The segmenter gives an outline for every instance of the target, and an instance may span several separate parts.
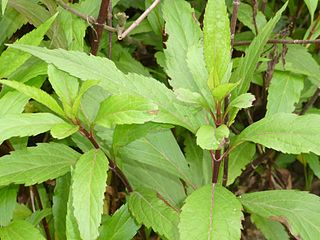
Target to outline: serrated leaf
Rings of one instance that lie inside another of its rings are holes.
[[[224,187],[210,184],[198,189],[188,196],[182,208],[182,211],[180,215],[180,221],[179,225],[180,239],[189,240],[199,239],[200,240],[211,240],[215,239],[224,240],[239,240],[241,235],[241,222],[243,215],[241,211],[242,207],[240,203],[237,199],[234,194],[229,191]]]
[[[231,91],[237,87],[238,83],[224,83],[219,85],[211,91],[213,96],[216,101],[221,102]]]
[[[94,79],[101,80],[99,85],[112,94],[125,94],[136,95],[150,99],[159,106],[159,113],[153,121],[162,122],[180,125],[194,132],[200,125],[204,117],[198,115],[190,114],[188,108],[179,104],[176,99],[175,95],[163,84],[151,78],[136,74],[123,74],[116,68],[113,62],[107,59],[93,56],[89,56],[84,53],[70,51],[66,51],[62,49],[49,50],[44,48],[33,47],[33,46],[12,45],[12,47],[28,52],[42,59],[48,63],[52,63],[58,68],[66,72],[83,80],[90,80]],[[95,70],[99,67],[99,71]]]
[[[128,204],[125,204],[120,208],[110,217],[103,223],[100,230],[100,234],[98,239],[102,240],[106,239],[119,240],[130,240],[135,236],[137,232],[140,227],[140,225],[136,223],[136,222],[131,215],[128,208]]]
[[[87,240],[96,239],[99,233],[98,229],[101,221],[101,215],[103,211],[103,205],[104,193],[106,189],[106,185],[108,166],[108,160],[101,150],[93,149],[81,156],[76,165],[73,173],[72,192],[74,212],[74,215],[77,221],[79,227],[79,231],[82,239]]]
[[[4,116],[0,116],[0,143],[12,137],[16,137],[17,136],[21,137],[28,136],[33,136],[47,131],[51,129],[58,124],[64,123],[64,121],[52,114],[48,113],[24,113],[20,114],[9,114]]]
[[[18,185],[11,185],[4,187],[0,188],[0,226],[5,226],[9,224],[12,219],[14,210],[16,205],[16,201],[18,189]]]
[[[38,183],[61,176],[70,171],[70,167],[76,162],[80,154],[79,154],[69,147],[63,144],[53,143],[48,144],[46,143],[41,143],[36,147],[30,147],[23,150],[17,150],[8,155],[6,155],[0,158],[0,186],[4,185],[8,185],[12,183],[30,185]]]
[[[179,222],[179,216],[177,212],[167,205],[166,206],[165,202],[158,198],[156,192],[148,189],[142,188],[144,189],[137,190],[130,194],[128,201],[128,206],[130,211],[139,224],[143,224],[147,227],[151,228],[156,232],[164,236],[169,240],[174,240],[179,239],[179,235],[177,226]]]
[[[237,97],[230,102],[229,107],[234,107],[239,109],[248,108],[252,106],[253,101],[255,101],[255,96],[253,94],[249,93],[246,93],[242,94]]]
[[[251,43],[249,47],[245,50],[245,56],[240,61],[239,65],[236,70],[232,75],[231,82],[236,82],[240,81],[240,84],[236,91],[236,94],[232,98],[239,96],[239,95],[247,92],[249,88],[256,66],[259,60],[259,58],[262,53],[264,48],[272,33],[272,31],[279,20],[283,11],[284,11],[288,3],[287,1],[280,10],[276,14],[261,30]]]
[[[319,142],[320,130],[318,126],[320,119],[320,115],[310,114],[302,116],[298,116],[294,114],[279,113],[274,115],[266,117],[259,121],[254,123],[245,129],[237,138],[235,145],[245,141],[251,141],[282,152],[296,154],[312,152],[320,156],[320,149]]]
[[[304,86],[304,77],[290,72],[283,72],[275,71],[273,74],[272,80],[268,90],[268,94],[267,111],[266,116],[281,112],[288,113],[292,113],[295,108],[295,104],[299,102],[301,92]]]
[[[65,123],[56,124],[56,125],[52,127],[50,132],[53,137],[58,139],[62,139],[66,138],[75,133],[79,130],[79,126],[75,125],[71,125],[71,124],[65,122]]]
[[[44,236],[40,233],[41,232],[30,223],[26,221],[20,220],[16,220],[18,221],[13,221],[11,224],[6,227],[2,228],[0,228],[0,238],[3,240],[45,240]]]
[[[109,128],[117,124],[141,124],[153,120],[155,115],[157,115],[158,109],[157,105],[156,105],[149,100],[138,96],[126,95],[114,95],[109,97],[101,103],[97,116],[95,120],[95,123],[105,127]]]
[[[46,106],[51,110],[61,116],[65,116],[64,112],[57,102],[49,94],[42,90],[32,86],[29,86],[19,82],[6,80],[0,80],[0,84],[1,83],[15,89],[33,99]]]
[[[313,240],[315,236],[319,236],[320,232],[320,220],[319,216],[320,212],[320,199],[318,196],[304,192],[292,190],[274,190],[272,191],[268,191],[244,194],[239,198],[244,207],[251,213],[257,214],[263,217],[271,219],[282,223],[287,226],[290,232],[295,236],[305,240]]]
[[[27,53],[23,53],[16,49],[10,48],[6,49],[1,55],[0,60],[0,77],[7,77],[12,73],[26,61],[30,56],[31,55]],[[50,18],[40,26],[31,32],[25,35],[19,40],[15,42],[19,44],[38,45],[40,44],[45,34],[49,29],[56,17],[56,15],[54,15],[54,16]]]
[[[204,19],[204,54],[207,68],[208,72],[215,71],[217,75],[217,86],[221,83],[224,76],[228,68],[231,58],[231,46],[230,27],[228,15],[226,7],[224,0],[209,0],[206,7]],[[210,89],[213,90],[213,85],[209,84]]]
[[[17,91],[11,91],[7,93],[2,97],[0,99],[0,116],[3,116],[9,114],[17,114],[22,112],[29,99],[30,98],[21,93]]]
[[[200,127],[196,134],[197,141],[196,139],[196,141],[197,145],[201,147],[202,149],[211,150],[218,148],[219,144],[219,142],[216,138],[215,133],[215,129],[213,126],[209,125],[204,125]]]
[[[287,232],[286,231],[286,230],[282,224],[278,222],[270,220],[266,218],[262,217],[257,214],[251,214],[251,220],[263,234],[265,236],[267,240],[289,240],[289,237]]]
[[[240,176],[244,167],[252,161],[254,154],[255,156],[256,149],[255,144],[254,144],[250,142],[246,142],[237,147],[235,150],[231,151],[229,156],[228,173],[227,185],[228,185],[232,184],[237,177]]]

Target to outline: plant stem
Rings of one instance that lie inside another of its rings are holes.
[[[97,20],[98,25],[95,25],[95,32],[96,34],[92,44],[91,53],[93,55],[97,55],[104,27],[103,27],[108,17],[109,4],[109,0],[101,0],[101,3],[99,13]]]
[[[121,40],[126,37],[129,33],[137,27],[147,16],[160,2],[162,0],[155,0],[143,13],[135,22],[131,24],[129,28],[125,30],[122,34],[118,36],[118,39]]]
[[[235,35],[235,31],[237,19],[238,11],[240,4],[240,0],[234,0],[233,3],[233,10],[231,22],[230,26],[231,38],[231,47],[233,50]],[[232,50],[231,51],[231,55],[232,54]]]
[[[292,40],[288,39],[272,39],[267,41],[268,44],[316,44],[320,43],[320,39],[310,40],[302,40],[296,39]],[[241,46],[250,45],[251,43],[251,41],[237,41],[239,42],[234,42],[234,46]]]
[[[108,32],[108,53],[107,55],[110,60],[112,57],[112,32]],[[107,25],[110,27],[112,27],[112,0],[110,0],[109,3],[109,7],[107,19]]]
[[[221,150],[216,150],[215,152],[211,150],[210,153],[212,161],[212,183],[214,184],[218,182],[219,171],[222,159],[221,158]]]
[[[298,114],[301,115],[302,115],[306,113],[309,108],[313,106],[313,105],[316,101],[320,95],[320,88],[317,88],[317,89],[314,94],[304,106],[300,113]]]

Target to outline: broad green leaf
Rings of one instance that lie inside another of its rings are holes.
[[[9,91],[11,92],[7,92],[4,96],[0,98],[0,116],[4,116],[8,114],[18,114],[22,112],[29,99],[28,97],[27,97],[23,94],[17,91]]]
[[[11,185],[4,187],[0,188],[0,226],[5,226],[9,224],[12,219],[14,210],[16,205],[16,201],[18,189],[18,185]]]
[[[106,239],[119,240],[131,240],[135,236],[137,232],[140,227],[133,218],[130,214],[127,203],[120,208],[110,217],[104,222],[103,222],[101,227],[100,230],[100,234],[98,239],[102,240]]]
[[[238,20],[244,24],[246,26],[254,33],[256,34],[256,32],[253,21],[253,7],[248,4],[241,2],[241,3],[238,10]],[[256,17],[256,22],[258,30],[262,30],[261,29],[267,22],[265,17],[261,11],[258,11]]]
[[[107,59],[93,56],[89,56],[84,53],[70,51],[66,51],[61,49],[50,50],[31,46],[12,45],[12,47],[28,52],[44,60],[48,63],[54,64],[57,68],[66,72],[83,80],[90,80],[94,79],[101,80],[99,85],[112,94],[125,94],[136,95],[150,99],[159,106],[159,113],[153,121],[162,122],[180,125],[188,129],[194,133],[204,119],[203,113],[199,115],[190,114],[188,108],[179,104],[178,101],[172,91],[165,87],[165,85],[151,78],[140,75],[130,73],[126,75],[120,72],[115,66],[113,62]]]
[[[20,220],[24,220],[32,214],[32,213],[31,209],[27,206],[23,204],[20,204],[16,203],[13,215],[13,221]]]
[[[15,89],[33,99],[46,106],[51,110],[61,116],[65,116],[64,112],[54,98],[44,91],[35,87],[29,86],[19,82],[6,80],[0,80],[0,84],[1,83]]]
[[[47,131],[51,129],[58,124],[64,123],[64,121],[52,114],[48,113],[24,113],[20,114],[9,114],[4,116],[0,116],[0,143],[12,137],[16,137],[17,136],[21,137],[28,136],[33,136]]]
[[[217,86],[221,83],[228,68],[231,58],[231,48],[230,27],[228,15],[226,7],[224,0],[209,0],[206,7],[204,19],[204,54],[207,68],[208,72],[215,71],[217,75]],[[214,84],[209,84],[210,89],[213,90]]]
[[[232,75],[231,82],[236,82],[240,81],[239,87],[236,89],[236,93],[233,98],[247,92],[253,77],[253,74],[256,68],[259,58],[262,53],[264,48],[272,33],[272,31],[279,20],[283,11],[284,11],[286,7],[288,2],[283,5],[283,6],[276,14],[261,30],[258,35],[254,39],[250,45],[246,50],[245,55],[240,61],[240,63],[236,70]]]
[[[6,155],[0,158],[0,186],[4,185],[8,185],[12,183],[30,185],[43,182],[47,180],[56,178],[63,175],[69,171],[71,166],[76,162],[79,157],[79,154],[69,147],[63,144],[53,143],[48,144],[46,143],[41,143],[34,147],[30,147],[23,150],[17,150],[8,155]]]
[[[216,138],[220,144],[224,141],[224,139],[229,137],[229,128],[224,124],[222,124],[222,125],[217,128],[216,127],[215,136]],[[221,147],[220,145],[219,147]]]
[[[177,211],[170,207],[162,200],[157,197],[157,193],[155,191],[144,188],[140,188],[142,189],[137,190],[130,194],[128,201],[128,206],[130,211],[138,223],[142,224],[149,228],[152,228],[154,231],[170,240],[174,240],[179,239],[179,235],[177,226],[179,222],[179,215]]]
[[[254,144],[250,142],[246,142],[237,147],[235,150],[231,151],[229,156],[228,173],[227,185],[228,185],[232,184],[237,177],[241,175],[242,171],[245,167],[248,164],[252,161],[256,151],[255,144]]]
[[[106,189],[106,185],[108,166],[108,160],[101,150],[93,149],[81,156],[76,165],[73,173],[72,192],[74,212],[74,215],[77,221],[79,227],[79,231],[82,239],[87,240],[96,239],[99,233],[98,230],[101,220],[101,215],[103,211],[103,205],[104,193]]]
[[[255,96],[250,93],[245,93],[240,95],[231,101],[229,105],[230,108],[233,107],[240,109],[247,108],[251,107],[254,100],[255,100]]]
[[[54,126],[52,128],[50,132],[53,137],[58,139],[62,139],[66,138],[75,133],[79,130],[79,126],[75,125],[71,125],[71,124],[64,122],[66,123],[61,123]]]
[[[320,148],[319,144],[320,129],[318,126],[320,119],[320,115],[310,114],[302,116],[298,116],[294,114],[279,113],[274,115],[266,117],[259,121],[254,123],[245,129],[237,138],[235,145],[237,145],[245,141],[250,141],[257,143],[284,153],[298,154],[312,152],[320,156]]]
[[[221,186],[208,184],[198,189],[190,195],[186,199],[181,211],[179,225],[180,239],[189,240],[199,239],[200,240],[211,240],[215,239],[224,240],[239,240],[241,235],[241,222],[243,215],[241,211],[242,207],[240,203],[235,196],[235,195],[225,188]]]
[[[200,107],[202,106],[208,108],[203,100],[203,98],[199,93],[190,91],[190,90],[184,88],[180,88],[176,90],[175,89],[175,93],[177,97],[177,99],[181,101],[182,102],[192,105]]]
[[[4,15],[6,7],[7,7],[8,0],[3,0],[1,1],[2,9],[2,15]]]
[[[157,105],[156,105],[149,100],[138,96],[129,95],[125,95],[114,95],[109,97],[101,103],[97,116],[95,120],[95,123],[105,127],[109,128],[117,124],[141,124],[154,119],[154,115],[157,115],[158,109]]]
[[[13,221],[11,224],[6,227],[2,228],[0,228],[0,238],[3,240],[45,240],[45,238],[40,232],[37,228],[36,228],[30,223],[26,221],[20,220],[16,220],[18,221]]]
[[[266,116],[281,112],[288,113],[292,113],[295,108],[295,104],[299,102],[301,92],[304,86],[304,77],[290,72],[284,72],[274,71],[272,79],[268,92],[268,96],[267,111]]]
[[[237,87],[238,83],[225,83],[218,86],[211,91],[214,98],[217,102],[221,102],[231,91]]]
[[[314,13],[317,8],[318,2],[318,0],[304,0],[304,1],[307,6],[311,16],[311,22],[313,22],[314,17]]]
[[[68,201],[71,182],[71,178],[70,174],[66,174],[66,175],[60,177],[56,179],[56,184],[54,190],[52,210],[53,217],[54,223],[54,228],[55,236],[57,236],[57,239],[62,240],[66,240],[66,225],[67,205]]]
[[[260,215],[262,217],[270,219],[288,225],[288,230],[295,236],[305,240],[313,240],[315,236],[319,236],[320,232],[320,220],[319,216],[320,212],[320,199],[318,196],[304,192],[292,190],[274,190],[272,191],[268,191],[245,194],[239,197],[239,198],[245,209],[252,213]]]
[[[251,216],[251,220],[263,234],[266,238],[268,240],[289,240],[289,237],[287,232],[286,231],[286,230],[282,224],[278,222],[270,220],[266,218],[262,217],[257,214],[252,214]]]
[[[196,141],[197,145],[201,147],[203,149],[210,150],[217,149],[219,145],[219,141],[216,138],[215,133],[215,129],[213,126],[209,125],[204,125],[200,127],[196,134]]]
[[[0,77],[7,77],[12,73],[26,61],[31,55],[27,53],[23,53],[16,49],[10,48],[6,49],[1,55],[0,60]],[[49,19],[44,23],[40,26],[31,32],[25,35],[19,40],[15,42],[19,44],[38,45],[40,44],[44,36],[52,24],[56,17],[56,15],[55,15]]]
[[[74,215],[73,199],[72,192],[72,188],[69,188],[70,192],[69,190],[67,205],[66,226],[66,230],[65,235],[66,233],[66,239],[79,240],[83,240],[80,236],[79,227],[76,219]],[[71,171],[74,172],[74,171],[75,170]]]

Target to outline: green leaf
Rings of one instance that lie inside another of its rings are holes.
[[[74,215],[73,198],[72,193],[72,189],[71,187],[68,196],[67,206],[66,225],[66,239],[81,240],[79,229],[77,221]],[[71,171],[74,172],[74,171],[75,170]]]
[[[4,185],[8,185],[12,183],[30,185],[43,182],[47,180],[56,178],[63,175],[69,171],[71,166],[76,162],[79,157],[79,154],[69,147],[63,144],[53,143],[48,144],[46,143],[41,143],[36,147],[30,147],[23,150],[17,150],[8,155],[6,155],[0,158],[0,186]]]
[[[320,180],[320,164],[319,157],[316,155],[312,153],[308,154],[301,154],[301,157],[306,161],[313,172],[315,176],[316,175]]]
[[[218,81],[218,85],[221,83],[228,68],[231,58],[230,26],[229,21],[228,15],[226,7],[224,0],[209,0],[206,7],[204,19],[204,54],[207,68],[208,72],[215,71],[217,75]],[[213,90],[213,84],[209,84],[210,89]]]
[[[284,227],[281,223],[274,221],[268,219],[260,216],[256,214],[252,214],[251,216],[251,220],[263,234],[266,238],[268,240],[289,240],[289,237]]]
[[[292,113],[295,108],[295,104],[299,102],[301,92],[304,86],[304,77],[295,74],[290,72],[283,72],[275,71],[273,74],[272,80],[268,91],[267,116],[272,114],[281,112],[288,113]]]
[[[75,133],[79,130],[79,126],[75,125],[71,125],[71,124],[64,122],[66,123],[57,124],[54,126],[52,128],[50,132],[53,137],[58,139],[62,139],[66,138]]]
[[[204,125],[200,127],[196,134],[197,141],[196,139],[196,141],[198,146],[199,146],[203,149],[210,150],[217,149],[219,145],[219,141],[216,138],[215,133],[215,129],[213,126],[209,125]]]
[[[273,221],[277,221],[287,226],[292,235],[305,240],[313,240],[315,236],[319,236],[320,232],[320,220],[319,216],[320,212],[320,199],[318,196],[304,192],[292,190],[274,190],[272,191],[268,191],[244,194],[239,198],[245,208],[251,213],[257,214],[265,218],[272,219]]]
[[[298,154],[303,153],[313,152],[318,155],[320,155],[320,147],[318,143],[320,142],[320,130],[318,126],[320,119],[320,115],[310,114],[302,116],[298,116],[293,114],[279,113],[274,115],[266,117],[259,121],[254,123],[245,129],[237,138],[235,145],[237,145],[245,141],[251,141],[257,143],[284,153]]]
[[[225,83],[218,86],[212,90],[212,94],[214,98],[216,101],[221,102],[231,91],[237,87],[238,83]]]
[[[51,215],[52,215],[52,211],[51,208],[44,208],[46,209],[38,210],[34,212],[27,218],[25,220],[29,222],[34,226],[40,225],[39,224],[41,221],[43,219]]]
[[[103,211],[103,205],[104,193],[106,189],[106,185],[108,166],[108,161],[102,150],[93,149],[81,156],[76,165],[73,175],[72,190],[74,213],[76,219],[79,227],[79,231],[82,239],[89,240],[97,238],[99,233],[98,230],[101,220],[101,215]]]
[[[178,101],[172,91],[165,87],[165,85],[151,78],[140,75],[130,73],[126,74],[121,73],[115,66],[113,62],[107,59],[93,56],[89,56],[84,53],[70,51],[66,51],[62,49],[49,50],[44,48],[40,48],[31,46],[14,45],[13,47],[31,53],[49,63],[51,63],[61,70],[65,71],[72,75],[84,80],[90,80],[94,79],[101,80],[99,85],[112,94],[123,94],[136,95],[150,99],[159,106],[159,113],[153,121],[180,125],[188,129],[193,132],[199,127],[204,117],[199,115],[190,114],[188,108],[179,104]]]
[[[144,189],[137,190],[130,194],[128,201],[128,206],[130,211],[139,224],[143,224],[147,227],[152,229],[156,232],[165,237],[169,240],[179,239],[179,235],[177,226],[179,222],[179,216],[177,212],[166,204],[166,203],[157,197],[157,193],[152,190],[147,189],[143,188]]]
[[[2,9],[2,15],[4,15],[6,7],[7,7],[8,0],[3,0],[1,1]]]
[[[311,16],[311,22],[313,22],[314,17],[314,13],[317,8],[318,2],[318,0],[304,0],[304,1],[307,6]]]
[[[1,83],[15,89],[33,99],[46,106],[51,110],[61,116],[65,116],[64,112],[59,105],[54,99],[54,98],[44,91],[35,87],[29,86],[19,82],[6,80],[0,80],[0,84]]]
[[[246,142],[237,147],[235,150],[231,151],[229,157],[228,172],[228,176],[227,185],[228,185],[232,184],[237,177],[240,176],[246,165],[250,163],[252,160],[254,156],[256,151],[255,144],[254,144],[250,142]]]
[[[30,54],[26,53],[23,53],[17,49],[9,48],[3,52],[0,58],[0,77],[7,77],[12,73],[19,67],[29,58],[30,58]],[[55,15],[49,19],[44,23],[40,26],[31,32],[25,35],[19,40],[15,42],[19,44],[38,45],[40,44],[45,34],[48,30],[54,21],[56,17],[56,15]]]
[[[148,14],[148,20],[150,24],[152,29],[156,34],[161,36],[164,26],[164,22],[161,11],[161,4],[160,4]],[[146,9],[154,2],[151,0],[145,0],[145,5]]]
[[[16,205],[16,201],[18,189],[18,186],[14,185],[10,185],[10,186],[0,188],[0,226],[5,226],[9,224],[13,216],[13,213]]]
[[[254,33],[256,34],[256,32],[253,21],[253,7],[248,4],[241,2],[241,3],[238,10],[238,20],[244,24],[246,26]],[[258,11],[256,17],[256,21],[258,30],[260,30],[267,22],[265,17],[261,11]]]
[[[204,107],[208,108],[203,100],[203,98],[199,93],[195,92],[191,92],[190,90],[184,88],[180,88],[174,91],[176,95],[178,100],[185,103],[199,107],[203,106]]]
[[[241,222],[243,215],[241,211],[242,207],[240,203],[232,193],[222,186],[208,184],[198,189],[188,196],[182,208],[182,211],[180,215],[180,221],[179,225],[180,239],[188,240],[201,239],[207,239],[214,240],[212,239],[227,240],[239,240],[241,235]]]
[[[149,100],[138,96],[126,95],[115,95],[111,96],[101,103],[99,111],[95,120],[95,123],[105,127],[109,128],[117,124],[141,124],[153,120],[158,111],[158,107],[153,103]]]
[[[51,129],[58,124],[64,123],[64,121],[52,114],[48,113],[24,113],[20,114],[11,114],[3,116],[0,116],[0,143],[12,137],[16,137],[17,136],[21,137],[28,136],[33,136],[47,131]]]
[[[244,93],[246,94],[242,94],[237,97],[230,102],[229,107],[234,107],[240,109],[244,108],[248,108],[252,106],[253,101],[255,101],[255,96],[250,93]]]
[[[249,88],[250,83],[252,80],[254,72],[260,56],[262,53],[264,48],[272,33],[272,31],[279,20],[283,11],[284,11],[288,3],[287,1],[280,10],[276,14],[261,30],[258,35],[254,39],[250,45],[246,50],[245,55],[240,61],[239,65],[236,70],[232,75],[231,82],[236,82],[240,81],[240,84],[236,91],[236,94],[232,97],[236,97],[241,94],[246,93]]]
[[[129,211],[127,203],[120,208],[110,217],[103,223],[100,230],[100,234],[98,239],[102,240],[106,239],[119,240],[131,240],[135,236],[137,232],[140,227],[135,221],[131,215]]]
[[[18,220],[17,221],[13,221],[11,224],[6,227],[2,228],[0,228],[0,236],[2,240],[45,240],[44,236],[40,233],[41,232],[30,223],[26,221]]]
[[[22,112],[29,99],[28,97],[21,93],[16,91],[11,91],[7,93],[2,97],[0,99],[0,116],[4,116],[8,114],[18,114]]]

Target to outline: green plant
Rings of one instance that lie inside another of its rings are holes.
[[[236,178],[243,177],[248,187],[253,168],[267,158],[266,168],[257,168],[256,173],[273,171],[273,160],[293,156],[303,164],[307,189],[314,175],[319,176],[320,134],[318,109],[308,109],[315,103],[318,92],[320,67],[304,46],[286,46],[290,39],[270,39],[288,5],[290,12],[296,9],[291,3],[285,2],[268,22],[264,14],[253,5],[253,23],[245,14],[250,5],[221,0],[190,1],[206,12],[195,11],[185,0],[165,0],[158,6],[154,3],[146,21],[138,20],[139,25],[122,45],[112,38],[112,34],[101,34],[108,14],[102,11],[109,5],[109,1],[81,1],[70,6],[61,1],[40,1],[10,0],[2,2],[2,17],[0,23],[9,28],[1,44],[27,21],[37,27],[3,50],[0,59],[0,73],[2,88],[0,95],[0,141],[2,145],[0,164],[0,239],[64,239],[151,239],[156,234],[162,239],[240,239],[244,212],[268,239],[316,239],[320,233],[320,199],[317,195],[297,190],[270,190],[251,193],[237,188]],[[155,55],[160,66],[149,70],[131,56],[131,45],[141,48],[151,39],[158,40],[150,44],[157,51]],[[233,51],[242,51],[244,42],[234,42],[237,15],[240,22],[249,29],[251,41],[242,58],[233,58]],[[317,1],[306,1],[312,22],[301,43],[313,43],[319,27],[319,17],[313,21]],[[143,8],[150,6],[151,0],[133,2],[113,1],[113,7],[119,2],[119,10],[130,7]],[[127,16],[118,13],[118,27],[105,26],[111,33],[116,31],[122,40]],[[87,25],[94,30],[91,50],[85,41]],[[251,88],[258,85],[263,95],[256,97]],[[253,120],[249,109],[255,100],[256,115]],[[97,14],[101,3],[98,20],[87,17],[87,23],[80,18]],[[167,35],[164,50],[161,41],[163,27]],[[5,20],[20,15],[11,26]],[[203,30],[197,21],[203,17]],[[305,66],[299,62],[300,56],[306,62]],[[233,13],[230,24],[228,10]],[[29,199],[16,201],[17,196]],[[270,41],[284,45],[269,45]],[[259,107],[266,111],[259,115]],[[279,164],[286,164],[285,160],[278,160]],[[316,90],[314,98],[309,93]],[[170,79],[166,81],[165,72]]]

